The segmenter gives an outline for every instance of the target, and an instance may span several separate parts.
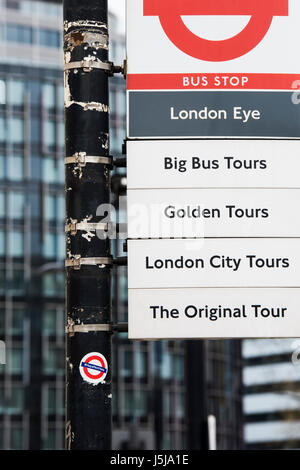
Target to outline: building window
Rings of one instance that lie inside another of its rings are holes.
[[[24,157],[21,155],[10,155],[7,159],[7,176],[9,180],[14,181],[19,181],[23,180],[24,176]]]
[[[25,288],[24,276],[24,272],[23,268],[14,265],[12,273],[11,287],[10,294],[16,296],[20,296],[24,294]]]
[[[117,106],[116,108],[118,116],[124,118],[126,114],[126,94],[122,90],[118,90],[116,94],[116,98]]]
[[[52,232],[48,232],[45,236],[45,240],[43,246],[43,254],[45,258],[50,259],[63,259],[65,256],[65,235],[62,233]]]
[[[54,158],[49,157],[45,157],[42,161],[42,177],[44,182],[49,183],[63,183],[64,181],[64,162],[62,158],[61,158],[57,160]]]
[[[54,221],[56,220],[60,222],[64,222],[65,218],[65,199],[63,196],[59,195],[60,196],[52,195],[46,195],[45,198],[45,220],[50,221]]]
[[[4,179],[5,177],[6,171],[5,167],[6,157],[4,155],[0,155],[0,179]]]
[[[109,98],[110,114],[111,118],[113,116],[115,117],[117,111],[116,98],[116,89],[113,87],[111,87],[109,91]]]
[[[52,450],[56,448],[56,429],[47,429],[47,433],[45,439],[44,438],[43,449],[46,450]]]
[[[37,107],[40,103],[41,91],[41,85],[39,81],[31,80],[29,80],[28,83],[28,88],[30,99],[31,105],[37,105]]]
[[[2,307],[0,309],[0,335],[3,336],[4,336],[5,332],[5,309],[6,308]],[[2,402],[1,398],[1,388],[0,391],[0,407]],[[1,339],[3,339],[2,337]]]
[[[11,334],[14,335],[19,335],[23,333],[23,324],[25,316],[25,312],[24,309],[18,308],[14,308],[12,313],[12,317]],[[23,282],[23,278],[22,281],[20,282]]]
[[[57,123],[57,142],[59,147],[62,148],[64,147],[65,139],[65,135],[64,122],[62,121]]]
[[[128,276],[124,275],[119,278],[119,284],[120,300],[125,303],[127,302],[128,292],[128,284],[127,277]],[[126,321],[126,319],[123,320]]]
[[[114,61],[116,56],[116,45],[115,41],[111,40],[110,42],[110,46],[109,50],[110,54],[110,60]]]
[[[6,200],[5,193],[4,191],[0,191],[0,216],[1,218],[5,217],[6,213]]]
[[[20,8],[20,4],[19,0],[3,0],[3,6],[7,6],[5,7],[9,9],[19,10]],[[0,4],[1,6],[1,1]]]
[[[13,219],[24,219],[25,205],[25,197],[23,193],[17,192],[10,192],[9,195],[9,199],[10,217]]]
[[[125,390],[124,391],[124,406],[122,410],[121,408],[121,414],[126,417],[133,416],[131,415],[135,414],[134,397],[133,390],[127,390],[129,389]]]
[[[162,364],[161,375],[163,379],[170,379],[172,376],[172,358],[169,352],[166,351],[162,358]]]
[[[31,143],[34,144],[39,144],[41,139],[41,123],[39,119],[35,118],[31,118],[30,121],[30,133]]]
[[[58,248],[57,257],[60,261],[61,260],[65,259],[65,251],[66,253],[65,247],[66,241],[65,234],[63,233],[59,233],[58,236]]]
[[[171,434],[168,430],[168,432],[165,432],[162,441],[162,445],[161,449],[164,450],[168,450],[172,449],[172,443]]]
[[[56,297],[63,298],[64,296],[64,281],[65,283],[64,274],[62,273],[48,273],[43,276],[43,295],[47,297]]]
[[[64,86],[61,84],[60,83],[57,87],[57,101],[58,109],[62,111],[63,111],[64,107]]]
[[[121,376],[125,378],[130,377],[132,376],[133,368],[133,352],[130,350],[123,350],[125,349],[121,350]]]
[[[137,417],[143,417],[147,416],[148,410],[148,395],[146,390],[138,390],[136,392],[135,411],[136,409],[135,413]]]
[[[0,256],[4,256],[5,254],[5,231],[2,229],[0,229]]]
[[[46,195],[45,198],[45,220],[48,221],[53,221],[55,220],[57,215],[56,208],[56,197],[52,195]]]
[[[43,370],[45,374],[52,374],[59,375],[63,373],[64,369],[64,356],[62,348],[56,346],[48,345],[48,347],[43,349]]]
[[[0,142],[5,142],[7,138],[7,124],[6,120],[2,117],[0,115]]]
[[[55,428],[49,427],[46,429],[45,436],[43,440],[43,449],[46,450],[62,450],[64,447],[64,425],[65,424],[61,423],[61,427],[56,426]]]
[[[42,163],[42,177],[44,182],[49,183],[53,183],[56,181],[57,173],[56,159],[49,157],[44,157]]]
[[[12,347],[14,348],[9,347],[7,351],[7,364],[8,372],[12,374],[21,374],[23,370],[23,355],[22,348],[18,347]]]
[[[171,395],[170,391],[166,390],[165,390],[163,394],[163,415],[165,418],[169,418],[171,415]]]
[[[53,30],[41,28],[39,30],[39,44],[42,46],[59,48],[61,44],[60,36],[60,32],[56,30]]]
[[[50,414],[55,414],[56,408],[56,391],[55,387],[47,387],[47,390],[46,409],[44,410],[48,416]]]
[[[59,222],[64,222],[65,218],[65,200],[64,196],[58,195],[60,196],[54,195],[46,195],[45,198],[45,220],[54,222],[53,221],[57,220]]]
[[[11,427],[10,445],[10,449],[13,450],[22,450],[23,448],[23,431],[21,427],[13,427],[12,429]]]
[[[177,356],[179,355],[175,356],[175,378],[178,380],[183,380],[184,374],[184,358],[181,356]]]
[[[55,147],[55,122],[53,121],[46,121],[44,124],[44,143],[47,148],[51,148],[50,149]]]
[[[119,149],[118,150],[119,141],[118,136],[118,132],[115,126],[110,129],[110,145],[111,151],[117,153]]]
[[[24,254],[24,235],[22,231],[19,231],[16,230],[8,232],[8,242],[9,240],[8,247],[8,252],[9,256],[14,257],[22,257]]]
[[[53,414],[57,414],[64,415],[64,393],[63,388],[59,388],[54,385],[49,385],[47,384],[43,390],[44,400],[44,405],[43,410],[46,415]]]
[[[22,119],[20,118],[13,117],[8,120],[8,138],[11,143],[15,144],[19,144],[23,143],[24,139],[24,123]]]
[[[46,233],[45,238],[45,240],[43,246],[43,254],[45,258],[50,259],[55,259],[57,254],[57,248],[56,250],[57,241],[57,237],[56,233]]]
[[[56,374],[57,370],[57,357],[56,350],[54,349],[49,349],[46,351],[44,351],[43,364],[43,369],[44,373],[49,374]]]
[[[42,102],[44,107],[51,110],[55,109],[56,102],[55,95],[56,95],[55,90],[55,85],[50,83],[44,83],[42,87]]]
[[[24,397],[24,393],[22,387],[14,385],[5,393],[3,386],[0,389],[0,413],[17,414],[21,414],[23,410]]]
[[[137,351],[135,355],[135,373],[137,378],[141,379],[146,377],[147,367],[147,357],[146,353],[141,351]]]
[[[177,394],[176,401],[175,413],[177,418],[181,420],[184,416],[185,409],[184,402],[184,393],[181,392]]]
[[[6,274],[4,266],[0,266],[0,294],[3,295],[6,291]]]
[[[32,44],[33,42],[33,28],[28,26],[19,25],[13,24],[7,24],[6,31],[6,37],[7,41],[16,42],[24,44]]]
[[[24,95],[25,87],[24,82],[23,82],[19,80],[9,80],[8,83],[8,104],[15,106],[23,106],[24,102]]]
[[[57,213],[58,221],[60,222],[64,222],[65,220],[65,196],[61,195],[60,194],[57,198]]]
[[[55,335],[56,333],[56,310],[54,309],[46,309],[43,311],[43,315],[42,322],[43,320],[42,327],[42,331],[44,335]]]
[[[6,84],[4,80],[0,80],[0,105],[2,105],[6,104]]]

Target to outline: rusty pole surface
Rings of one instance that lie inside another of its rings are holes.
[[[108,60],[107,0],[64,0],[64,44],[65,72],[66,206],[66,311],[67,315],[66,344],[66,448],[72,450],[103,450],[111,448],[111,270],[112,261],[109,240],[105,238],[105,226],[96,215],[99,205],[110,203],[109,114],[109,104],[108,81],[111,67]],[[97,371],[84,366],[83,358],[90,353],[99,353],[107,360],[106,377],[99,383],[88,381],[88,375],[97,375]]]

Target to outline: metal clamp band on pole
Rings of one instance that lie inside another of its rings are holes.
[[[113,64],[110,62],[103,62],[99,60],[86,59],[82,59],[84,60],[65,63],[64,68],[65,71],[82,68],[86,71],[91,71],[92,69],[96,69],[105,70],[111,72],[113,68]]]
[[[65,266],[67,267],[71,267],[75,269],[80,269],[82,265],[90,266],[94,266],[103,265],[110,266],[114,263],[113,262],[112,258],[106,257],[85,258],[81,258],[81,256],[80,255],[76,255],[71,259],[69,259],[65,261]]]
[[[70,334],[68,335],[73,336],[77,333],[86,333],[98,331],[107,332],[111,332],[112,330],[112,325],[110,324],[82,324],[80,325],[70,324],[66,326],[66,334]]]
[[[100,222],[98,223],[90,223],[86,221],[79,222],[79,224],[75,219],[74,221],[68,224],[66,224],[65,228],[65,232],[67,233],[71,232],[71,235],[76,235],[78,231],[84,231],[88,232],[97,231],[107,231],[109,228],[109,224]]]
[[[81,167],[85,167],[87,163],[100,164],[108,165],[113,166],[113,158],[111,157],[95,156],[89,156],[84,152],[80,152],[73,155],[74,156],[66,157],[65,160],[65,164],[77,164]]]

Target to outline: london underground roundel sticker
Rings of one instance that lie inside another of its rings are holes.
[[[108,372],[108,365],[105,357],[100,353],[96,352],[92,352],[85,355],[80,362],[79,368],[81,376],[82,376],[83,380],[91,384],[96,385],[104,381],[106,376]]]
[[[232,60],[242,56],[249,52],[253,49],[260,43],[267,33],[270,27],[274,16],[288,16],[289,12],[289,0],[144,0],[144,16],[158,16],[162,27],[166,35],[173,44],[184,53],[198,59],[215,62]],[[242,31],[228,39],[222,40],[207,40],[196,35],[187,28],[181,16],[199,16],[201,15],[243,15],[250,16],[249,21]]]

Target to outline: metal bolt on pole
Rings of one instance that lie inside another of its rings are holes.
[[[98,207],[102,204],[108,204],[110,200],[109,117],[108,86],[109,75],[112,67],[108,59],[107,0],[64,0],[64,46],[65,68],[66,196],[66,306],[67,318],[66,341],[66,449],[77,450],[102,450],[111,448],[111,273],[112,260],[109,241],[104,235],[105,227],[96,215]]]

